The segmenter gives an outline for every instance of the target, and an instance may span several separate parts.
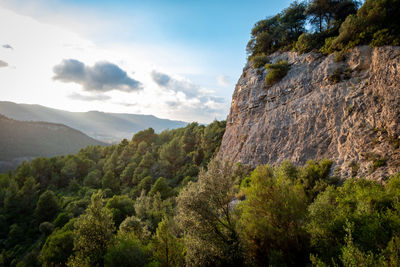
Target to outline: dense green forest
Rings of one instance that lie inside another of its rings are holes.
[[[131,141],[123,140],[120,144],[108,147],[90,146],[73,155],[50,158],[38,158],[29,163],[25,161],[16,171],[0,175],[0,262],[2,266],[231,266],[304,266],[312,264],[318,266],[395,266],[400,264],[400,173],[390,178],[386,184],[355,178],[344,181],[331,174],[332,161],[310,161],[298,168],[288,161],[276,166],[260,166],[253,170],[244,165],[220,161],[214,157],[220,144],[226,123],[216,121],[206,127],[193,123],[186,127],[157,134],[151,129],[136,133]]]
[[[1,249],[0,264],[7,266],[35,266],[41,264],[46,266],[65,265],[68,261],[75,266],[81,266],[86,262],[92,266],[97,264],[120,265],[113,261],[123,258],[118,253],[129,253],[132,249],[137,251],[129,257],[140,257],[144,262],[151,261],[156,255],[151,255],[149,246],[158,246],[153,241],[160,222],[172,216],[176,205],[175,199],[181,188],[190,182],[196,180],[200,169],[206,167],[220,144],[225,128],[225,122],[215,121],[206,127],[193,123],[186,127],[156,134],[152,128],[135,134],[131,141],[123,140],[120,144],[106,147],[90,146],[81,150],[78,154],[51,158],[37,158],[32,161],[21,164],[16,171],[0,175],[0,245]],[[136,262],[136,258],[130,258],[125,263]]]

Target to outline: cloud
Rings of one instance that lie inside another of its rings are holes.
[[[64,82],[73,82],[81,85],[85,91],[94,92],[105,92],[113,90],[117,90],[125,92],[131,92],[141,90],[142,86],[140,82],[129,77],[126,72],[113,63],[103,61],[95,63],[93,66],[86,66],[84,63],[74,59],[65,59],[58,65],[54,66],[53,71],[56,75],[52,79]]]
[[[190,99],[197,99],[201,103],[205,103],[211,101],[219,103],[225,102],[223,98],[213,96],[214,92],[203,88],[195,84],[190,81],[183,79],[178,80],[166,74],[158,72],[153,70],[151,73],[151,76],[153,80],[159,87],[164,88],[170,90],[176,94],[184,94],[184,96]],[[168,106],[177,106],[175,104]]]
[[[6,49],[12,49],[13,51],[13,47],[12,46],[8,44],[5,44],[1,46]]]
[[[0,68],[5,67],[7,67],[9,64],[7,62],[0,60]]]
[[[200,95],[204,95],[204,92],[202,92],[202,88],[199,86],[187,80],[181,79],[180,80],[173,78],[170,76],[166,74],[155,71],[151,71],[151,76],[153,80],[159,87],[164,88],[170,90],[174,92],[181,92],[183,93],[190,98],[197,97]]]
[[[103,94],[89,95],[84,95],[76,93],[72,93],[74,94],[68,95],[68,96],[70,99],[84,101],[105,101],[111,99],[111,97]]]
[[[169,82],[171,81],[171,77],[165,74],[154,71],[152,71],[151,76],[154,82],[161,87],[167,87]]]
[[[229,85],[230,84],[230,80],[229,76],[224,75],[220,75],[217,77],[217,81],[219,85],[225,87]]]
[[[226,111],[226,104],[224,98],[214,96],[215,92],[211,90],[208,90],[186,79],[177,79],[167,74],[159,72],[153,70],[150,75],[153,81],[161,88],[166,89],[165,91],[170,94],[168,100],[164,101],[166,108],[172,114],[184,114],[182,119],[187,120],[193,120],[200,117],[204,118],[219,117],[223,117]]]

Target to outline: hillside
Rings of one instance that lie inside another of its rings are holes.
[[[266,163],[276,164],[288,159],[297,164],[303,164],[309,159],[317,159],[328,158],[334,160],[336,171],[344,177],[359,176],[370,176],[380,180],[400,171],[400,90],[399,86],[400,58],[400,47],[389,47],[373,48],[363,46],[352,49],[346,56],[346,61],[336,62],[333,54],[326,56],[316,53],[301,54],[293,52],[275,53],[269,56],[272,64],[282,60],[289,62],[290,70],[282,80],[270,86],[265,81],[268,69],[254,69],[250,62],[244,69],[243,73],[236,86],[219,156],[255,166]]]
[[[151,115],[124,114],[120,113],[106,113],[97,111],[81,112],[70,112],[46,107],[38,105],[20,104],[4,101],[0,101],[0,113],[12,119],[24,121],[43,121],[63,124],[83,132],[91,137],[104,142],[111,143],[118,142],[125,138],[130,139],[135,132],[146,129],[150,127],[159,132],[163,130],[184,127],[187,123],[179,121],[174,121],[165,119],[161,119]]]
[[[0,172],[15,168],[21,161],[31,159],[39,156],[48,157],[77,153],[80,149],[90,145],[106,145],[86,135],[81,132],[61,124],[57,124],[44,122],[26,122],[13,120],[1,115],[0,116]]]

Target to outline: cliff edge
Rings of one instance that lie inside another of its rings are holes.
[[[290,64],[290,70],[282,80],[271,86],[266,85],[265,78],[268,71],[263,68],[254,69],[249,62],[245,67],[234,91],[226,129],[219,152],[219,157],[236,162],[240,162],[254,166],[267,163],[274,165],[287,159],[297,164],[304,164],[307,160],[327,158],[333,160],[335,171],[343,177],[359,176],[381,180],[400,170],[400,47],[391,46],[375,48],[363,46],[354,48],[348,53],[342,62],[336,62],[333,54],[326,56],[316,53],[299,54],[294,52],[275,53],[269,56],[272,63],[284,60]]]

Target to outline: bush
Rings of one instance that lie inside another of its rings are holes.
[[[331,83],[336,84],[340,82],[341,80],[341,74],[342,72],[340,68],[339,68],[335,70],[333,74],[328,77],[328,79]]]
[[[303,54],[304,53],[306,53],[316,49],[322,45],[320,45],[321,41],[320,38],[317,33],[313,34],[307,33],[302,33],[304,34],[300,35],[297,41],[294,46],[295,51],[296,51]]]
[[[278,63],[274,64],[266,64],[265,67],[269,71],[266,77],[266,81],[267,85],[272,85],[278,82],[284,77],[285,77],[288,72],[290,68],[290,67],[287,61],[279,61]]]
[[[47,239],[44,245],[41,250],[40,257],[43,263],[43,266],[65,266],[65,265],[73,250],[73,235],[71,231],[65,231],[59,230],[52,233]]]
[[[105,262],[104,266],[145,266],[149,262],[150,258],[149,256],[150,254],[146,247],[136,238],[133,236],[120,235],[122,236],[119,236],[115,245],[109,248],[107,254],[103,257],[105,258]]]
[[[50,235],[53,231],[54,229],[54,225],[52,223],[48,222],[42,222],[39,226],[39,231],[45,235],[46,236]]]
[[[262,67],[264,67],[268,62],[269,64],[269,59],[267,55],[263,54],[259,55],[257,55],[250,57],[250,61],[251,60],[253,64],[253,68],[256,69]]]
[[[382,158],[374,160],[373,164],[371,166],[371,173],[373,172],[380,167],[382,167],[386,165],[386,160],[385,158]]]

